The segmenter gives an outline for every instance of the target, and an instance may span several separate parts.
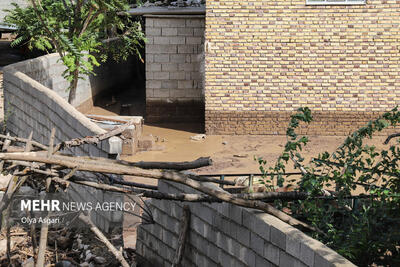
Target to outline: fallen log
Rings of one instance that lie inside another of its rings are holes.
[[[187,170],[199,168],[212,165],[212,161],[210,157],[201,157],[193,161],[177,162],[146,162],[142,161],[138,162],[132,164],[133,166],[145,169],[170,169],[179,171],[183,170]]]
[[[158,191],[151,190],[137,189],[130,189],[104,184],[100,184],[96,182],[89,181],[83,180],[71,180],[71,182],[98,189],[108,191],[121,193],[134,194],[138,194],[142,197],[167,200],[183,201],[190,202],[206,202],[210,203],[215,202],[223,202],[217,198],[206,195],[200,194],[186,194],[182,193],[178,194],[163,193]],[[56,182],[59,182],[59,179],[55,179]]]
[[[159,179],[163,177],[164,170],[148,170],[128,165],[122,164],[109,158],[104,165],[101,157],[97,162],[93,156],[90,161],[85,157],[75,157],[67,155],[60,155],[56,154],[49,158],[42,152],[25,152],[23,153],[0,153],[0,160],[7,160],[28,161],[63,166],[72,169],[76,168],[80,171],[86,171],[124,175],[128,175]],[[192,174],[187,174],[189,175],[181,174],[195,180],[203,182],[209,182],[230,185],[234,185],[234,181],[221,180],[213,178],[200,176]]]
[[[223,201],[245,207],[258,209],[275,216],[288,224],[313,231],[316,231],[323,234],[320,230],[296,219],[268,204],[257,200],[248,200],[237,197],[227,192],[208,187],[193,179],[197,175],[189,175],[174,171],[166,170],[148,170],[126,166],[116,163],[112,166],[108,165],[94,165],[96,164],[82,162],[82,165],[78,165],[78,170],[105,173],[139,176],[149,178],[163,179],[187,185],[199,191],[218,198]],[[5,160],[23,160],[65,166],[71,169],[77,167],[77,164],[69,158],[65,156],[53,155],[52,157],[48,158],[41,153],[31,152],[26,153],[0,153],[0,159]]]

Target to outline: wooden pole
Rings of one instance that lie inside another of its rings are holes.
[[[183,257],[185,246],[186,241],[189,229],[190,221],[190,211],[189,206],[185,205],[184,204],[183,211],[183,216],[181,222],[180,228],[181,230],[179,236],[178,242],[178,246],[176,252],[175,257],[173,261],[172,267],[176,267],[181,266],[181,262]]]

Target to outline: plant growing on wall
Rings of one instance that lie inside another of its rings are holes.
[[[17,33],[19,37],[14,40],[13,45],[27,44],[30,49],[35,48],[48,52],[57,52],[66,68],[63,75],[70,83],[68,100],[71,104],[75,98],[78,81],[85,75],[93,73],[94,67],[100,65],[99,61],[105,61],[110,53],[115,60],[125,59],[131,54],[135,54],[140,57],[139,49],[142,45],[145,39],[139,22],[135,21],[123,12],[129,8],[127,0],[39,0],[29,0],[30,4],[26,9],[14,4],[14,10],[8,10],[9,14],[5,17],[6,22],[14,24],[18,27]]]
[[[400,264],[400,173],[399,169],[400,157],[400,150],[398,143],[380,151],[375,146],[365,145],[365,139],[370,138],[375,134],[391,126],[399,125],[400,120],[400,111],[396,108],[364,126],[346,138],[343,144],[332,153],[326,152],[320,154],[308,164],[304,166],[301,151],[309,139],[304,136],[298,136],[295,131],[300,123],[308,123],[312,121],[311,111],[307,108],[301,108],[291,119],[287,132],[287,142],[283,152],[273,167],[266,168],[266,163],[262,158],[258,159],[267,190],[272,190],[292,184],[296,190],[308,194],[306,199],[291,201],[276,201],[276,206],[289,211],[293,216],[321,230],[326,234],[315,232],[312,236],[320,240],[344,256],[361,266],[366,266],[372,264],[395,266]],[[296,168],[300,170],[301,178],[296,181],[292,180],[285,180],[285,169],[290,160]]]

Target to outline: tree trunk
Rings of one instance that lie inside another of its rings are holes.
[[[76,68],[74,72],[73,73],[73,79],[71,82],[69,89],[70,90],[69,93],[68,101],[71,105],[73,101],[74,101],[76,97],[76,93],[79,77],[79,61],[77,58],[75,61]]]

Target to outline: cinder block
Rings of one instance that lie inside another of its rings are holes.
[[[202,44],[202,37],[186,37],[186,44],[191,45],[195,45]]]
[[[239,231],[237,231],[237,233],[236,237],[239,243],[241,243],[243,245],[248,247],[250,244],[250,231],[242,226],[241,225]]]
[[[197,233],[202,236],[205,236],[204,229],[204,223],[201,219],[196,216],[192,216],[191,218],[190,225],[191,229],[192,229]]]
[[[193,63],[179,63],[179,71],[184,71],[188,72],[189,70],[189,72],[194,70],[195,68],[195,64]]]
[[[242,225],[242,208],[236,205],[230,205],[229,208],[229,218],[234,221],[240,225]]]
[[[146,53],[155,54],[164,54],[162,53],[169,54],[176,54],[178,50],[177,49],[178,45],[164,44],[152,44],[154,45],[149,44],[147,45],[146,46]]]
[[[292,238],[288,235],[286,235],[286,252],[296,258],[300,258],[301,251],[300,244],[301,244],[300,240],[296,238]]]
[[[170,72],[170,80],[184,80],[185,78],[185,72],[183,71],[179,71],[181,72]]]
[[[178,240],[177,236],[168,231],[169,230],[163,229],[163,237],[162,239],[165,244],[166,244],[170,247],[176,249],[178,244]]]
[[[267,260],[277,265],[279,265],[280,259],[280,249],[272,244],[268,242],[265,242],[264,246],[264,250],[263,255]]]
[[[173,72],[174,72],[178,71],[178,63],[162,63],[162,71]]]
[[[186,55],[177,54],[173,55],[175,54],[171,54],[170,57],[170,62],[173,63],[185,63],[186,61]]]
[[[178,86],[178,82],[176,81],[162,81],[162,85],[161,88],[164,89],[176,89]]]
[[[192,28],[177,28],[177,35],[180,36],[193,36],[194,32],[194,29]]]
[[[149,80],[153,80],[154,78],[154,72],[150,71],[146,71],[146,79]]]
[[[218,262],[219,254],[221,249],[218,247],[213,244],[215,243],[209,243],[206,248],[206,254],[212,261],[217,262]]]
[[[145,25],[146,29],[149,27],[153,27],[154,25],[154,20],[155,19],[146,17],[145,20]]]
[[[146,71],[159,71],[157,72],[161,71],[161,64],[157,63],[150,63],[146,64]],[[165,56],[167,56],[167,61],[165,62],[169,62],[168,55]],[[157,58],[157,62],[162,59]]]
[[[263,256],[264,250],[264,241],[261,237],[256,234],[252,232],[251,231],[250,242],[250,248],[254,251],[261,256]]]
[[[301,267],[299,266],[303,267],[306,266],[297,259],[293,257],[281,250],[280,253],[280,257],[279,266],[286,267],[292,267],[296,266]],[[317,265],[320,266],[329,266],[327,265]]]
[[[216,212],[213,210],[203,205],[202,205],[199,207],[200,208],[191,212],[195,212],[201,219],[205,221],[209,224],[213,224],[213,220],[216,215]]]
[[[178,32],[178,29],[176,28],[169,28],[163,27],[162,30],[162,36],[176,36]]]
[[[193,31],[193,35],[199,37],[203,37],[205,33],[205,29],[203,28],[194,28]]]
[[[255,255],[255,267],[271,267],[276,266],[274,265],[262,257],[261,257],[257,255]]]
[[[284,233],[273,226],[271,226],[270,231],[271,231],[270,235],[271,241],[271,243],[279,247],[280,249],[285,250],[286,250],[286,237],[285,233]]]
[[[153,21],[153,27],[158,27],[160,28],[165,27],[170,25],[169,22],[171,20],[167,19],[159,18],[154,18]]]
[[[205,20],[203,19],[189,19],[187,20],[186,21],[186,27],[193,27],[191,28],[200,27],[205,27]]]
[[[169,89],[154,89],[154,97],[163,98],[168,98],[170,96],[169,91]]]
[[[197,52],[197,48],[193,45],[186,44],[184,45],[179,45],[177,46],[177,50],[178,54],[185,54],[189,53],[190,54],[194,53],[195,49]]]
[[[161,89],[162,83],[162,81],[161,80],[155,81],[157,80],[149,80],[147,81],[146,82],[146,89]]]
[[[147,27],[146,28],[145,32],[146,36],[161,36],[161,28]]]
[[[169,45],[170,43],[170,37],[159,36],[155,36],[153,39],[154,45]]]
[[[271,227],[269,224],[268,217],[269,219],[270,215],[262,213],[257,212],[257,214],[254,214],[252,218],[252,225],[251,229],[265,240],[269,242],[270,238]]]
[[[154,80],[168,80],[169,78],[169,72],[156,72],[152,73],[154,74]]]
[[[218,266],[215,262],[208,258],[204,258],[203,267],[218,267]]]
[[[166,63],[170,62],[170,55],[168,54],[154,54],[154,62],[156,63]],[[159,65],[161,64],[157,64]],[[147,68],[146,69],[147,71]]]
[[[308,266],[319,266],[314,264],[315,252],[307,245],[303,243],[301,243],[300,246],[300,260],[305,264]]]
[[[176,36],[174,37],[169,37],[169,40],[170,44],[182,45],[186,43],[186,41],[185,37],[181,36]]]
[[[146,64],[149,63],[153,63],[154,61],[154,54],[151,54],[147,52],[147,49],[146,52],[146,60],[145,58]]]
[[[180,19],[176,18],[178,19],[168,19],[168,26],[172,27],[183,28],[185,27],[185,21],[184,19]]]

